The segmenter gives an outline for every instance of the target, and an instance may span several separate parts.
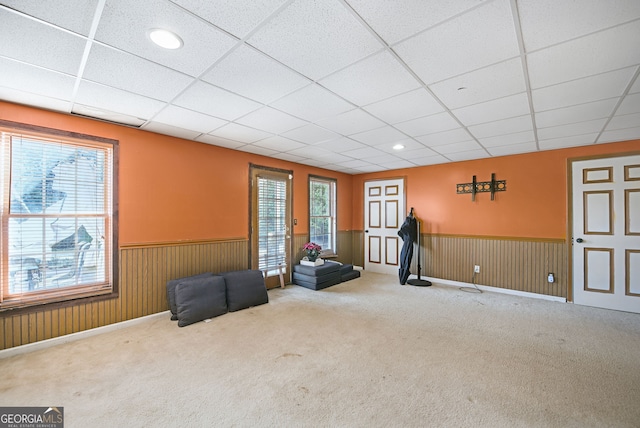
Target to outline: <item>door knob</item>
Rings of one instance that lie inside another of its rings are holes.
[[[363,231],[366,233],[367,233],[370,231],[368,230]]]
[[[581,243],[584,242],[582,238],[577,238],[576,241],[577,243]]]

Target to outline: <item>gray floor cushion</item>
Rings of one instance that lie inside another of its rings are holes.
[[[225,278],[218,276],[211,275],[179,282],[175,288],[175,297],[177,310],[178,326],[182,327],[227,313],[226,290]]]
[[[341,279],[340,274],[333,276],[329,279],[321,282],[311,281],[307,281],[303,279],[294,279],[294,283],[300,286],[314,290],[320,290],[340,283]]]
[[[205,277],[214,275],[212,272],[207,272],[205,273],[199,274],[187,277],[180,278],[168,281],[166,286],[167,300],[168,305],[171,312],[171,320],[177,320],[177,310],[175,298],[175,289],[178,284],[183,281],[187,281],[192,279]]]
[[[227,300],[228,310],[231,312],[263,304],[268,303],[268,295],[262,271],[258,270],[243,270],[241,271],[235,271],[220,273],[219,275],[223,276],[226,282],[227,292]]]
[[[325,264],[318,266],[310,266],[298,264],[293,266],[293,270],[298,273],[307,275],[316,276],[320,276],[335,272],[340,270],[341,265],[337,263],[330,262],[326,261]]]

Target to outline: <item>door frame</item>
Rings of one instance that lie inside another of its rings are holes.
[[[573,256],[573,217],[574,213],[573,206],[573,162],[584,161],[640,155],[640,151],[631,151],[629,152],[611,153],[569,158],[567,160],[567,168],[566,170],[568,187],[567,190],[567,224],[566,241],[568,257],[567,268],[567,302],[574,302],[573,265],[574,267]]]
[[[254,256],[253,252],[254,240],[257,236],[254,232],[255,221],[254,216],[254,183],[253,177],[258,171],[262,171],[267,175],[270,173],[288,176],[287,207],[286,219],[289,230],[288,239],[288,244],[284,244],[289,256],[286,259],[286,268],[283,273],[285,284],[291,283],[292,279],[293,257],[293,179],[293,170],[288,170],[249,163],[248,186],[249,184],[248,207],[249,212],[248,223],[249,236],[248,255],[248,265],[250,269],[259,269],[254,264]],[[268,289],[280,286],[280,279],[278,275],[265,277],[265,283]]]
[[[407,176],[395,176],[391,177],[368,179],[363,182],[363,240],[362,244],[363,260],[363,267],[366,271],[368,255],[367,250],[368,249],[367,240],[368,234],[366,226],[368,225],[367,212],[367,195],[366,190],[367,184],[374,182],[381,182],[395,180],[402,180],[403,186],[401,195],[402,199],[402,205],[399,209],[398,226],[398,231],[404,219],[402,213],[406,212],[407,202]],[[398,264],[397,268],[399,269],[400,265],[400,245],[398,248]]]

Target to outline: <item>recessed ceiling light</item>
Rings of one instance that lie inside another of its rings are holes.
[[[393,149],[396,150],[401,150],[405,148],[405,146],[401,144],[397,144],[393,146]]]
[[[161,29],[151,29],[148,33],[150,39],[157,45],[166,49],[177,49],[183,46],[183,41],[179,36],[174,33],[167,30]]]

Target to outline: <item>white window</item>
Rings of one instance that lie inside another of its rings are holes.
[[[309,219],[310,241],[320,245],[323,252],[336,253],[336,180],[317,176],[309,175]]]
[[[115,249],[113,203],[114,152],[118,149],[116,141],[80,136],[59,131],[36,128],[27,131],[13,127],[1,127],[0,131],[2,172],[0,176],[2,203],[2,227],[0,235],[2,250],[2,264],[0,309],[13,308],[114,293]]]

